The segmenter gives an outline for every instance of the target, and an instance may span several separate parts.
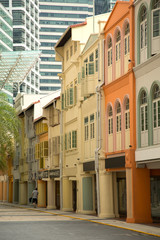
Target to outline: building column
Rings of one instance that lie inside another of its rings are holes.
[[[3,181],[0,181],[0,201],[4,200],[3,199]]]
[[[38,197],[38,207],[46,207],[46,181],[38,180],[38,194],[39,192]]]
[[[55,181],[51,180],[50,179],[47,183],[47,201],[48,199],[47,204],[47,209],[56,209],[55,202]]]
[[[7,200],[7,181],[4,180],[3,183],[3,202],[6,202]]]
[[[19,184],[19,204],[24,205],[26,205],[28,203],[28,199],[26,198],[28,198],[27,189],[27,182],[25,182],[21,181]]]
[[[150,173],[149,169],[145,168],[136,168],[135,157],[135,151],[133,150],[129,150],[126,154],[126,175],[127,205],[127,219],[126,221],[130,223],[151,223],[152,221],[151,214],[151,210],[150,189]]]
[[[67,211],[73,211],[72,202],[72,182],[71,180],[70,182],[68,177],[63,177],[62,181],[63,187],[63,208],[60,210]]]
[[[111,172],[107,172],[107,173],[103,171],[104,172],[100,172],[99,179],[100,177],[100,212],[99,217],[110,218],[114,218],[115,216],[114,212],[113,197],[113,183],[112,174]]]

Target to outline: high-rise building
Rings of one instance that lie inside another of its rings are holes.
[[[95,0],[95,15],[98,15],[104,13],[111,12],[115,4],[116,0]]]
[[[1,4],[0,5],[0,40],[0,53],[5,51],[13,51],[13,33],[12,20],[12,16],[6,8]],[[3,92],[7,94],[8,99],[9,103],[13,104],[13,89],[9,84],[5,84],[4,89],[3,87]]]
[[[60,84],[59,77],[56,75],[61,72],[61,63],[55,61],[55,54],[54,47],[56,43],[61,36],[69,25],[77,24],[81,22],[85,21],[86,17],[92,16],[93,12],[93,0],[74,0],[76,1],[70,0],[39,0],[40,16],[40,21],[39,21],[41,29],[40,30],[40,40],[41,44],[40,49],[42,51],[40,67],[40,90],[42,94],[47,93],[50,91],[54,91],[60,88]]]
[[[39,50],[39,44],[40,46],[39,39],[39,5],[38,0],[0,0],[0,4],[1,2],[9,11],[12,15],[13,19],[13,51],[22,51]],[[20,87],[20,91],[23,92],[34,94],[38,94],[39,92],[39,65],[40,64],[36,63],[35,67],[34,67],[26,77],[26,78],[23,82]],[[18,88],[14,88],[14,97],[15,95],[16,97]]]

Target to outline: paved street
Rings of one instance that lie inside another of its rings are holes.
[[[10,206],[0,205],[0,240],[30,240],[28,239],[37,240],[63,240],[61,239],[70,240],[88,240],[92,239],[105,240],[155,240],[160,239],[159,237],[151,236],[119,228],[103,225],[96,223],[80,220],[60,215],[54,215],[47,212],[43,212],[22,208],[18,208]]]

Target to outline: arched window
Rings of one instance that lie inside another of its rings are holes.
[[[125,148],[128,149],[130,144],[130,112],[129,99],[127,98],[125,102]]]
[[[120,60],[121,56],[121,36],[120,31],[118,31],[116,37],[116,53],[115,58],[116,56],[116,78],[120,77],[121,71],[121,64]]]
[[[108,43],[108,82],[109,84],[112,80],[112,40],[110,36]]]
[[[143,91],[141,95],[140,103],[140,107],[141,123],[141,132],[148,130],[148,117],[147,119],[148,113],[147,100],[147,96],[145,91]]]
[[[125,31],[124,44],[124,72],[125,74],[128,70],[128,62],[129,64],[128,60],[130,59],[130,30],[129,23],[127,23],[125,27]]]
[[[108,66],[112,65],[112,39],[110,38],[108,42]]]
[[[120,103],[117,104],[116,113],[116,149],[117,151],[121,150],[121,107]]]
[[[152,29],[153,33],[153,37],[155,37],[160,36],[160,0],[154,0],[152,4],[152,18],[153,22],[152,20],[153,24]]]
[[[111,105],[109,108],[108,115],[108,132],[110,134],[108,135],[113,134],[113,113]]]
[[[129,35],[130,31],[129,24],[128,22],[125,28],[125,55],[127,55],[130,51],[130,33]]]
[[[141,139],[141,147],[149,146],[148,145],[148,113],[147,96],[146,91],[142,91],[140,98],[140,123]]]
[[[120,44],[122,44],[120,42],[121,38],[120,31],[118,31],[116,38],[116,60],[117,62],[120,58],[121,54],[120,50],[121,50],[120,46],[121,48]]]
[[[141,45],[141,49],[143,49],[146,45],[147,47],[147,11],[145,6],[144,5],[141,11],[140,18],[140,29]]]
[[[109,106],[108,113],[108,152],[113,152],[113,111],[111,106]]]
[[[121,131],[121,107],[119,102],[117,106],[117,112],[116,110],[117,115],[116,113],[117,128],[116,128],[118,133],[119,132]]]
[[[130,117],[129,104],[129,99],[126,100],[125,111],[125,129],[129,129],[130,127]]]

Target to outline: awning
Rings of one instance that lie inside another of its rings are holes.
[[[39,51],[13,51],[9,52],[1,52],[0,55],[0,90],[4,87],[6,83],[12,85],[15,83],[21,84],[24,80],[30,71],[31,69],[35,64],[37,62],[41,52]]]

